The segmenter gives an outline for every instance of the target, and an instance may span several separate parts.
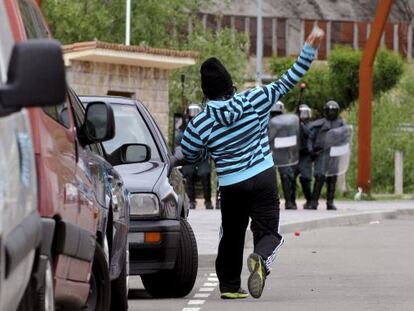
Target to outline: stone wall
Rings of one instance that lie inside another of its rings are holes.
[[[78,95],[108,95],[108,92],[118,92],[129,93],[131,98],[136,98],[143,102],[153,116],[164,135],[167,137],[168,129],[169,99],[168,88],[168,70],[163,70],[155,68],[146,68],[142,67],[83,61],[73,60],[67,70],[67,80],[70,86],[75,90]]]

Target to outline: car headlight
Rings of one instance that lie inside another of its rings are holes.
[[[130,216],[158,216],[160,211],[158,198],[156,195],[148,193],[133,193],[130,197]]]

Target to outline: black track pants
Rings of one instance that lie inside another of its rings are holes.
[[[277,190],[277,181],[274,167],[263,172],[247,180],[233,185],[220,187],[221,203],[222,225],[221,237],[216,262],[216,271],[219,279],[221,292],[233,292],[239,290],[241,283],[241,274],[243,263],[243,254],[246,228],[251,217],[251,229],[253,233],[254,241],[254,252],[258,254],[265,260],[267,270],[275,258],[277,250],[281,245],[283,241],[282,236],[278,233],[279,225],[279,198]]]

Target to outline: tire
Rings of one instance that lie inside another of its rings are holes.
[[[53,274],[52,267],[50,260],[48,259],[46,262],[43,280],[43,282],[40,287],[38,293],[37,292],[36,306],[35,310],[44,311],[55,311],[54,290]]]
[[[141,276],[144,286],[148,293],[153,297],[172,298],[184,297],[190,293],[194,285],[196,279],[198,267],[198,253],[196,240],[192,229],[189,223],[185,219],[181,219],[181,228],[179,248],[175,265],[173,270],[162,271],[154,274],[144,275]]]
[[[125,257],[125,262],[119,277],[111,282],[111,311],[124,311],[128,310],[128,296],[127,273],[127,260]]]
[[[96,244],[94,259],[92,267],[92,272],[90,280],[90,291],[88,299],[86,305],[82,309],[82,311],[109,311],[111,298],[110,295],[110,287],[109,270],[108,265],[104,251],[102,247],[98,244]]]

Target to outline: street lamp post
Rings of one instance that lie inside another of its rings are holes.
[[[131,13],[131,0],[126,0],[126,26],[125,41],[125,45],[129,46],[130,44],[130,31]]]
[[[263,12],[263,4],[262,0],[258,0],[257,25],[257,30],[256,51],[256,85],[261,85],[262,83],[262,69],[263,49],[263,16],[262,18]]]

